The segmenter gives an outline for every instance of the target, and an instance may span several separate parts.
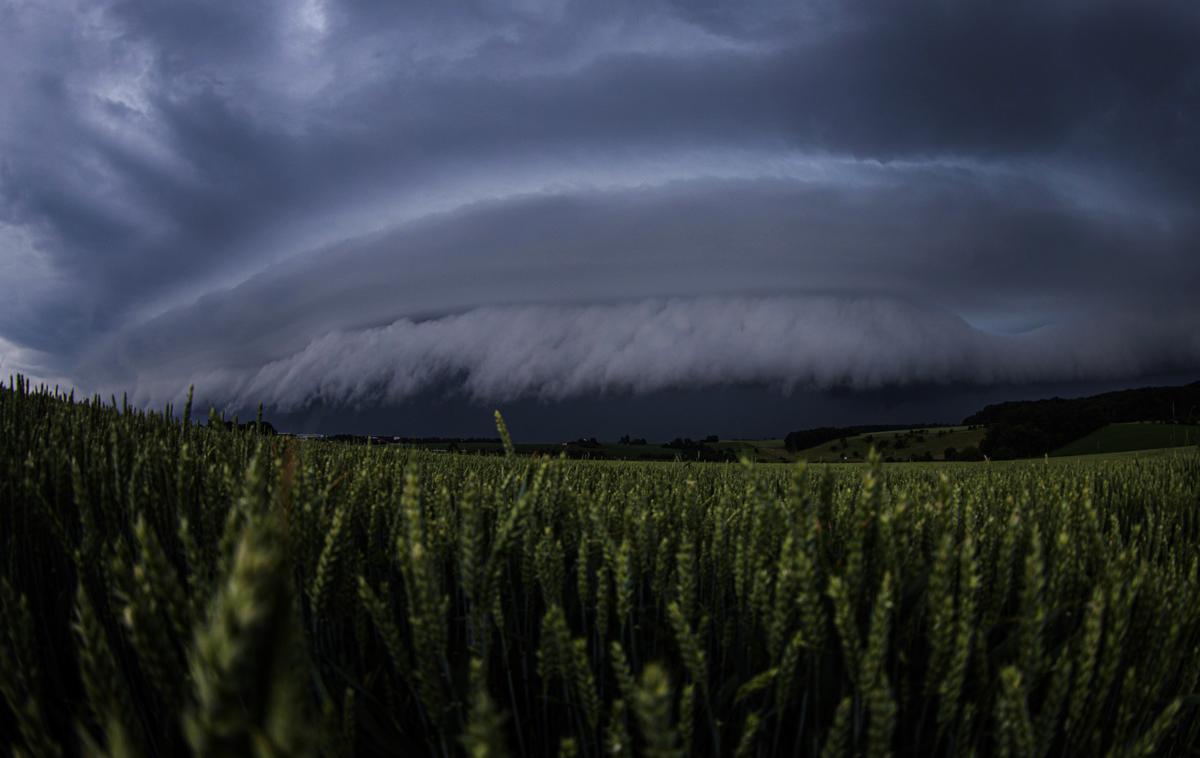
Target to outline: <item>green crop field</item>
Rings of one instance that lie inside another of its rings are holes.
[[[1194,425],[1159,423],[1115,423],[1106,426],[1053,452],[1054,456],[1097,454],[1187,446],[1200,444],[1200,426]]]
[[[1002,755],[1193,755],[1200,751],[1200,453],[1192,449],[1153,456],[1026,462],[831,466],[579,461],[516,454],[501,423],[506,455],[484,456],[290,439],[189,421],[190,411],[147,414],[100,401],[75,403],[17,383],[0,393],[0,753],[37,756],[540,755]]]

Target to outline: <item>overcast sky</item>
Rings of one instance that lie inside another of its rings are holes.
[[[539,407],[565,425],[580,407],[638,407],[651,397],[706,399],[751,391],[762,424],[796,397],[876,397],[943,387],[979,395],[1010,388],[1121,386],[1200,374],[1200,5],[1186,2],[625,2],[405,3],[381,0],[277,2],[0,0],[0,369],[154,405],[180,399],[192,383],[202,400],[231,410],[265,402],[274,414],[331,430],[376,408],[424,407],[422,433],[438,428],[428,397],[477,410],[486,427],[491,406]]]

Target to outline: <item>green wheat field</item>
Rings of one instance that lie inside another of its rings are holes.
[[[36,756],[549,755],[927,756],[1196,755],[1200,748],[1200,453],[1193,448],[1150,457],[1010,463],[848,465],[590,462],[516,455],[500,419],[507,455],[468,455],[295,440],[189,421],[190,409],[145,414],[111,402],[80,402],[16,381],[0,392],[0,753]]]

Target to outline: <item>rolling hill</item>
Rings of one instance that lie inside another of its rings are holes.
[[[1136,422],[1109,424],[1052,452],[1051,456],[1063,456],[1114,453],[1200,444],[1200,425]]]

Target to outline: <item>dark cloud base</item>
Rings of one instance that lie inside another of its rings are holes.
[[[492,410],[500,409],[517,441],[552,442],[593,436],[610,441],[627,434],[664,442],[677,436],[701,437],[716,433],[724,438],[778,438],[793,430],[826,425],[937,423],[957,423],[986,404],[1050,397],[1078,397],[1130,387],[1178,385],[1200,380],[1200,372],[1143,377],[1135,381],[984,386],[934,385],[895,387],[866,392],[850,390],[798,391],[785,395],[773,388],[749,386],[612,395],[549,402],[530,399],[506,403],[488,403],[466,397],[452,388],[433,388],[403,403],[356,409],[317,403],[301,411],[266,414],[279,430],[297,433],[335,433],[418,436],[495,437]],[[253,418],[255,408],[238,409],[241,418]]]

